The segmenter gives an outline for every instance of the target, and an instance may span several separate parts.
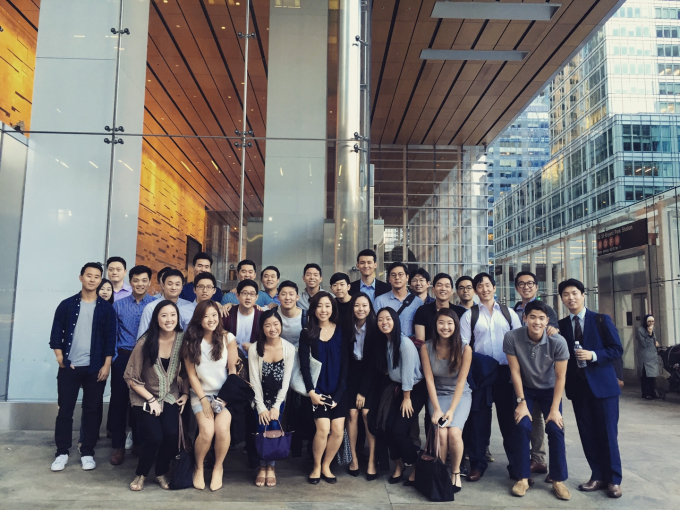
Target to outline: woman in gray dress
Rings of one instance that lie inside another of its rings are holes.
[[[432,339],[428,340],[421,348],[422,369],[427,386],[429,397],[427,404],[433,427],[438,427],[440,446],[440,457],[444,463],[448,452],[451,458],[452,478],[455,493],[461,490],[460,467],[463,451],[462,431],[469,414],[471,406],[471,390],[466,382],[472,359],[472,349],[461,341],[458,315],[451,308],[441,308],[435,316],[435,332]]]
[[[654,330],[655,318],[651,315],[646,315],[637,331],[638,355],[638,373],[641,379],[641,386],[642,398],[650,400],[658,398],[655,391],[655,378],[660,375],[657,348],[659,345]]]

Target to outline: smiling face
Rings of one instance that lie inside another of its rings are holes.
[[[107,301],[110,299],[112,294],[113,294],[113,290],[111,284],[105,282],[99,290],[98,295],[103,299]]]
[[[158,315],[158,322],[161,330],[164,331],[169,332],[173,331],[176,327],[178,322],[177,312],[175,307],[171,305],[165,305],[160,311]]]
[[[163,285],[163,293],[166,299],[174,300],[179,297],[182,290],[183,284],[182,278],[178,276],[170,276],[165,279]]]
[[[451,282],[448,278],[440,278],[434,286],[434,294],[436,298],[442,302],[449,302],[453,293],[453,288]]]
[[[278,295],[279,300],[283,309],[289,310],[295,307],[298,300],[299,300],[299,296],[296,290],[292,287],[282,287]]]
[[[320,272],[315,268],[308,268],[303,276],[303,280],[305,284],[308,289],[314,289],[318,288],[322,280]]]
[[[369,301],[366,297],[362,296],[356,299],[353,310],[354,315],[358,320],[362,322],[366,320],[370,311],[370,305]]]
[[[450,338],[454,334],[455,330],[455,323],[453,318],[446,315],[442,315],[438,317],[436,325],[437,331],[441,339],[442,338]]]
[[[584,305],[585,298],[585,294],[580,291],[577,287],[573,286],[569,286],[564,289],[561,295],[561,298],[563,303],[571,313],[577,314],[581,311]]]
[[[476,289],[476,293],[479,297],[482,302],[486,302],[493,301],[495,293],[496,286],[492,284],[488,277],[484,276],[482,281],[478,283]]]
[[[148,290],[150,283],[150,279],[148,273],[144,272],[146,273],[137,274],[133,276],[130,280],[130,284],[132,288],[133,295],[138,299],[144,296]]]
[[[247,279],[255,280],[256,276],[255,269],[252,265],[248,264],[243,264],[238,271],[238,278],[240,282]]]
[[[96,291],[97,288],[101,282],[102,276],[101,271],[98,269],[90,267],[87,267],[82,275],[78,277],[82,285],[83,290],[90,292]]]
[[[427,291],[430,285],[430,284],[423,276],[419,274],[415,274],[410,282],[410,286],[413,291],[414,292],[419,295]]]
[[[280,321],[274,315],[265,320],[263,326],[263,331],[266,338],[274,340],[280,337],[282,326]]]
[[[276,271],[272,270],[264,270],[261,280],[265,291],[269,293],[271,291],[276,289],[278,285],[279,281]]]
[[[388,311],[382,311],[378,316],[377,320],[377,324],[380,331],[385,334],[390,334],[394,328],[394,322],[391,315]]]
[[[217,327],[220,320],[219,314],[217,310],[213,306],[209,306],[206,310],[205,314],[202,320],[201,325],[204,331],[209,331],[213,332]]]
[[[530,337],[536,339],[541,339],[548,324],[549,319],[545,312],[538,310],[532,310],[529,314],[524,317],[526,326],[527,326]]]
[[[523,300],[528,301],[532,300],[536,295],[538,291],[537,283],[534,278],[530,275],[523,275],[518,278],[516,286],[517,292],[521,295]]]
[[[365,277],[369,277],[374,274],[377,264],[372,256],[360,256],[357,263],[357,266],[361,274]]]
[[[202,272],[211,272],[211,264],[209,260],[207,259],[198,259],[194,265],[193,267],[194,271],[194,275],[198,275]]]
[[[315,311],[315,315],[320,322],[324,322],[329,321],[332,315],[332,304],[330,298],[327,296],[323,296],[319,301],[319,303]]]
[[[211,299],[215,293],[216,289],[213,283],[210,279],[205,278],[200,280],[199,280],[195,286],[196,299],[197,303],[199,303]]]

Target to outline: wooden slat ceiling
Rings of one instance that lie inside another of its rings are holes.
[[[550,22],[434,19],[430,17],[435,0],[374,0],[372,15],[372,119],[371,144],[478,145],[491,142],[521,110],[620,0],[560,0],[562,6]],[[146,137],[145,142],[203,196],[208,207],[232,217],[239,212],[241,150],[232,145],[236,140],[205,138],[234,136],[234,130],[242,128],[244,43],[236,34],[245,31],[246,0],[151,0],[144,127],[145,133],[182,135],[174,138]],[[266,136],[266,115],[269,0],[251,0],[251,30],[257,37],[250,40],[247,124],[257,137]],[[263,215],[265,141],[256,139],[246,155],[245,217]],[[529,51],[524,62],[420,61],[419,54],[425,48]],[[335,87],[337,59],[337,16],[331,12],[329,32],[329,63],[328,138],[335,137]],[[25,17],[27,27],[37,27],[39,0],[10,0]],[[329,171],[335,165],[329,151]],[[539,3],[544,0],[523,0],[527,3]]]

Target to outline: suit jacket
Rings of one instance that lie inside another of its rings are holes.
[[[605,398],[617,396],[621,393],[614,365],[615,361],[623,355],[623,350],[616,327],[608,315],[604,315],[607,338],[601,338],[596,321],[596,313],[586,309],[585,322],[583,329],[583,342],[582,347],[587,350],[594,351],[597,357],[597,362],[588,361],[585,370],[586,379],[595,397],[600,398]],[[574,349],[574,343],[573,326],[569,315],[558,322],[561,335],[566,339],[569,349],[570,357],[568,361],[565,388],[567,397],[572,400],[577,393],[576,385],[579,375]]]
[[[374,298],[378,298],[377,297],[391,291],[391,284],[381,281],[376,278],[375,281],[375,293]],[[350,284],[349,294],[352,296],[360,292],[361,288],[361,278],[360,280],[355,281]]]

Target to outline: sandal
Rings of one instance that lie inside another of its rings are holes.
[[[160,476],[156,476],[154,480],[158,483],[161,488],[165,490],[169,490],[170,488],[169,483],[164,474]]]
[[[273,466],[267,466],[266,473],[266,486],[269,487],[275,487],[277,482],[276,478],[275,469]]]
[[[141,491],[144,487],[144,485],[145,477],[140,475],[135,477],[135,478],[130,484],[129,488],[133,491]]]
[[[452,483],[453,485],[453,490],[454,494],[460,492],[462,488],[462,486],[457,484],[456,482],[461,483],[460,472],[456,472],[458,473],[452,473],[453,477]]]
[[[264,487],[266,481],[266,477],[265,475],[266,471],[266,467],[260,467],[255,481],[255,485],[258,487]]]

